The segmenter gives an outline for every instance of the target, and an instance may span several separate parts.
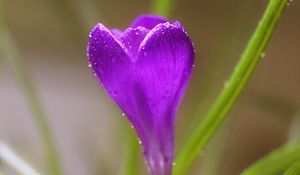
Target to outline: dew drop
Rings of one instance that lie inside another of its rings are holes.
[[[141,144],[142,144],[142,140],[141,142],[140,138],[138,138],[138,143]]]
[[[88,67],[92,67],[92,65],[90,64],[88,64]]]
[[[125,113],[122,113],[121,116],[124,117],[126,116]]]
[[[176,162],[172,162],[172,166],[175,166],[176,164]]]
[[[263,51],[260,56],[262,57],[260,58],[264,58],[266,55]]]

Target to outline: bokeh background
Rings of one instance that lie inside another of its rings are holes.
[[[127,124],[120,111],[109,97],[104,92],[89,69],[85,51],[89,29],[99,21],[110,27],[124,29],[139,14],[149,13],[152,1],[146,0],[4,0],[4,16],[5,24],[18,48],[20,56],[40,97],[52,129],[66,175],[111,175],[122,174],[124,151]],[[190,173],[196,175],[236,175],[252,163],[284,143],[299,135],[300,101],[300,1],[294,1],[288,6],[258,67],[245,90],[228,118]],[[173,4],[170,18],[178,20],[185,26],[194,42],[197,52],[195,68],[191,82],[178,114],[176,138],[177,151],[181,147],[208,109],[228,78],[267,4],[268,0],[217,0],[213,1],[195,0],[176,0]],[[24,94],[12,71],[4,59],[0,59],[0,141],[8,144],[25,159],[42,172],[45,171],[45,157],[40,137]],[[8,167],[2,166],[7,174],[15,174]],[[146,174],[145,167],[141,159],[141,174]]]

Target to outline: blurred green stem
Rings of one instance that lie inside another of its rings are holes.
[[[6,145],[2,143],[0,143],[0,161],[1,161],[12,167],[15,171],[23,175],[39,175],[39,173],[35,170],[27,163],[23,160],[10,148]],[[2,174],[0,171],[0,175]]]
[[[0,46],[4,58],[8,64],[11,68],[15,76],[21,87],[34,116],[34,120],[38,128],[39,133],[43,142],[45,149],[49,167],[49,171],[51,175],[60,175],[62,174],[59,161],[58,155],[50,129],[48,125],[47,118],[44,111],[37,93],[34,86],[29,77],[25,69],[22,61],[15,46],[11,37],[8,32],[3,29],[1,41]]]
[[[296,141],[298,142],[291,143],[284,146],[274,151],[260,160],[255,163],[244,171],[241,175],[276,175],[282,173],[287,169],[294,163],[300,159],[300,141]]]
[[[70,35],[75,44],[79,44],[79,46],[82,50],[82,44],[85,39],[88,32],[88,29],[82,24],[84,24],[79,17],[79,16],[74,6],[74,1],[62,0],[47,0],[49,4],[49,5],[53,7],[53,11],[56,16],[58,21],[62,24],[64,28],[66,33]]]
[[[170,16],[173,5],[175,0],[153,0],[151,12],[155,14],[163,16],[168,17]]]
[[[47,0],[49,5],[53,6],[53,10],[57,16],[56,16],[63,26],[66,31],[79,46],[82,50],[83,45],[81,44],[85,44],[85,40],[87,39],[87,34],[98,18],[98,11],[94,8],[96,7],[93,2],[92,0],[75,0],[71,1],[67,0]]]
[[[81,20],[86,31],[88,31],[90,30],[92,26],[94,26],[98,19],[98,11],[94,8],[96,7],[92,0],[77,0],[77,2],[78,12]],[[85,32],[84,34],[86,34]]]
[[[60,175],[62,174],[59,161],[58,155],[50,129],[48,125],[47,118],[39,98],[34,86],[29,77],[24,67],[22,60],[14,43],[9,33],[4,29],[2,29],[0,48],[3,54],[2,54],[4,58],[12,70],[14,74],[22,89],[28,103],[32,111],[34,118],[34,120],[38,128],[39,133],[43,142],[45,149],[49,167],[49,171],[51,175]]]
[[[137,139],[137,137],[132,128],[128,128],[127,131],[128,129],[126,140],[125,152],[123,169],[122,174],[125,175],[137,175],[139,174],[138,153],[138,149],[139,145]],[[126,124],[128,125],[127,122]]]
[[[211,141],[208,146],[208,150],[207,148],[206,154],[201,165],[199,169],[200,171],[199,175],[214,175],[218,174],[218,171],[220,166],[224,151],[225,147],[226,139],[228,136],[229,129],[231,125],[231,122],[232,120],[228,121],[225,122],[225,123],[220,129],[216,135]]]
[[[222,91],[211,108],[208,113],[192,135],[189,139],[186,144],[178,155],[174,169],[174,175],[181,175],[186,173],[198,156],[203,150],[206,145],[215,133],[232,108],[241,92],[245,87],[257,64],[261,57],[261,55],[270,39],[271,35],[274,30],[277,23],[285,7],[288,0],[270,0],[267,8],[263,16],[249,42],[241,57],[239,62],[236,67],[229,80],[225,85]]]
[[[300,173],[300,161],[297,162],[293,165],[286,171],[284,175],[299,175]]]
[[[289,134],[289,140],[292,141],[298,139],[300,139],[300,110],[298,110],[293,118],[291,122],[291,124]]]

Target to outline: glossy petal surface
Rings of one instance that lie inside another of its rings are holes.
[[[167,19],[156,15],[152,15],[148,14],[150,15],[144,15],[140,16],[133,21],[130,27],[133,28],[135,28],[141,26],[150,30],[152,29],[159,24],[167,22],[171,22]]]
[[[123,32],[116,30],[111,31],[99,23],[91,32],[88,48],[89,59],[93,70],[106,90],[112,98],[119,106],[126,115],[136,130],[141,140],[145,159],[148,163],[149,168],[152,175],[171,175],[172,164],[174,152],[174,136],[175,114],[179,104],[183,96],[189,80],[194,62],[194,52],[192,43],[181,25],[177,22],[172,24],[165,19],[156,16],[148,15],[137,18],[130,27]]]
[[[175,112],[186,88],[192,69],[194,62],[194,51],[190,40],[179,24],[171,24],[167,22],[167,23],[160,24],[150,31],[145,40],[141,43],[136,65],[137,79],[147,99],[147,104],[149,107],[153,120],[151,128],[153,128],[153,134],[156,138],[158,143],[150,145],[147,153],[149,157],[153,157],[149,161],[150,168],[154,171],[159,171],[155,174],[171,174],[163,171],[170,169],[173,160],[174,128]],[[164,164],[159,161],[163,158]],[[161,152],[161,157],[155,155],[159,155]]]

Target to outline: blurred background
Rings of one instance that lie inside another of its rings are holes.
[[[19,54],[40,98],[55,139],[62,163],[65,175],[110,175],[121,174],[123,164],[125,136],[124,131],[127,127],[126,120],[121,116],[121,112],[103,90],[89,68],[86,56],[86,45],[89,31],[96,23],[100,22],[111,28],[125,29],[137,15],[151,12],[152,1],[147,0],[9,0],[4,0],[3,9],[5,25],[12,37]],[[189,174],[220,175],[236,175],[252,163],[289,140],[299,136],[300,120],[300,53],[300,1],[293,1],[287,8],[276,30],[258,67],[241,97],[223,126]],[[208,109],[228,78],[267,4],[268,0],[218,0],[214,1],[194,0],[175,0],[171,9],[170,18],[182,22],[194,42],[197,54],[195,67],[191,82],[177,116],[176,147],[179,150]],[[45,172],[46,166],[42,143],[26,98],[15,74],[4,59],[0,59],[0,141],[6,143],[41,172]],[[7,167],[3,166],[5,174],[15,174]],[[141,174],[146,174],[145,167],[141,159]]]

